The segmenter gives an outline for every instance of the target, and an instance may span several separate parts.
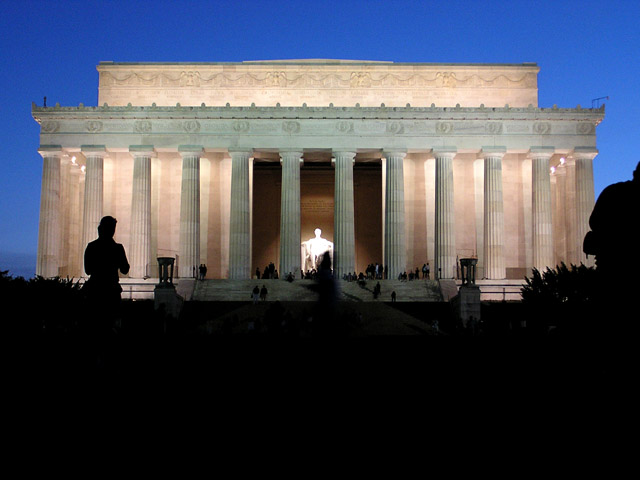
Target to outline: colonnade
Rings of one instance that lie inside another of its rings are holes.
[[[567,209],[562,219],[567,233],[562,253],[571,263],[590,263],[581,253],[581,241],[588,228],[588,219],[594,204],[592,160],[598,152],[592,148],[576,148],[557,169],[558,178],[554,182],[564,197],[555,199],[557,213],[559,202],[575,197],[574,205]],[[506,278],[505,255],[504,204],[502,178],[502,163],[506,147],[482,147],[479,154],[484,162],[484,208],[483,243],[484,277],[494,279]],[[229,279],[251,278],[251,215],[250,166],[254,152],[249,149],[229,149],[232,164],[229,243]],[[50,278],[57,275],[62,244],[61,229],[61,182],[60,177],[62,148],[54,146],[44,146],[39,151],[43,158],[43,168],[37,274]],[[153,146],[141,145],[128,148],[134,160],[130,239],[127,249],[131,266],[130,277],[141,278],[149,274],[147,267],[155,262],[151,250],[151,160],[155,155]],[[453,162],[457,152],[455,147],[442,147],[431,151],[435,161],[434,274],[442,278],[451,278],[455,273],[456,261]],[[530,152],[532,186],[532,266],[541,269],[555,265],[559,253],[554,246],[553,222],[559,218],[553,211],[550,165],[554,147],[531,147]],[[179,276],[190,278],[200,262],[200,160],[204,151],[202,146],[183,145],[177,148],[182,160],[179,250]],[[387,150],[382,153],[384,159],[384,264],[391,279],[406,270],[404,180],[403,165],[406,154],[404,150]],[[337,150],[332,152],[335,167],[334,230],[334,272],[338,276],[355,271],[354,195],[353,168],[356,150]],[[280,271],[283,278],[290,272],[298,279],[300,275],[300,168],[304,155],[302,150],[280,150],[282,169],[280,231]],[[95,238],[97,226],[103,214],[104,157],[108,154],[104,146],[81,146],[86,162],[82,231],[82,247]]]

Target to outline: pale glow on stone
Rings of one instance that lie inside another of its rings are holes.
[[[552,266],[559,262],[581,262],[579,255],[593,200],[592,159],[597,154],[595,128],[605,115],[602,109],[537,108],[537,65],[496,65],[398,64],[378,62],[286,62],[250,62],[234,65],[233,75],[221,64],[168,65],[164,64],[100,64],[100,107],[34,108],[33,115],[41,124],[41,153],[61,156],[59,179],[43,180],[45,200],[58,198],[58,206],[45,204],[40,216],[60,210],[56,236],[38,246],[43,265],[38,271],[78,276],[84,248],[82,206],[86,192],[103,192],[104,198],[98,201],[106,214],[115,213],[120,223],[119,236],[132,260],[136,248],[146,243],[154,256],[174,256],[183,276],[191,276],[199,263],[208,263],[210,278],[246,278],[263,259],[280,264],[280,278],[309,269],[300,232],[301,206],[310,193],[300,194],[300,168],[308,173],[334,155],[334,182],[329,172],[318,179],[334,186],[334,230],[330,241],[333,269],[341,274],[381,259],[392,277],[428,262],[434,275],[455,279],[458,258],[478,255],[479,278],[520,278],[533,266]],[[282,158],[281,175],[270,184],[281,197],[258,196],[258,202],[280,202],[262,218],[252,218],[252,155],[262,164]],[[160,149],[145,191],[144,221],[133,214],[134,196],[142,190],[133,184],[135,162],[130,147]],[[95,167],[82,165],[97,145],[105,159],[103,179],[87,188]],[[181,155],[202,147],[202,174],[182,169]],[[366,205],[370,185],[380,188],[375,223],[365,207],[355,211],[355,205]],[[482,145],[489,139],[492,145],[502,145],[500,162],[489,161]],[[233,156],[242,156],[242,181],[233,181]],[[155,274],[154,261],[143,260],[136,275]],[[150,219],[154,219],[146,241],[138,239],[138,228]],[[371,227],[375,241],[354,228],[360,223]],[[182,211],[181,195],[188,194],[194,211]],[[314,247],[312,269],[326,249]],[[488,170],[475,168],[479,159],[492,166]],[[332,220],[328,217],[310,220],[321,225]],[[186,255],[185,245],[203,256]],[[261,243],[267,227],[269,239]],[[327,194],[322,205],[331,203]]]

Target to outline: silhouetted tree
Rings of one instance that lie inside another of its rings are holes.
[[[14,333],[18,333],[38,336],[70,333],[75,328],[80,317],[80,309],[82,301],[80,284],[72,279],[63,279],[58,277],[49,279],[38,276],[29,280],[19,277],[13,277],[6,271],[0,271],[0,300],[8,313],[4,317],[2,328],[10,330]]]
[[[528,326],[542,333],[546,332],[550,326],[555,326],[564,333],[583,331],[591,328],[593,324],[593,310],[598,292],[597,274],[595,268],[580,264],[579,266],[562,264],[553,269],[547,268],[543,273],[537,269],[533,269],[531,278],[525,278],[526,283],[521,290],[523,304],[527,305],[528,319]]]

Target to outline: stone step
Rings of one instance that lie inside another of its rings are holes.
[[[292,282],[281,280],[212,280],[197,281],[191,299],[197,301],[251,301],[253,288],[257,286],[261,289],[263,285],[268,289],[267,301],[309,301],[313,302],[318,300],[317,282],[310,280],[296,280]],[[397,302],[442,302],[442,296],[438,282],[431,280],[402,281],[396,280],[380,280],[381,294],[377,299],[373,299],[373,290],[378,280],[370,280],[362,287],[356,282],[336,282],[336,293],[339,299],[354,302],[391,301],[391,292],[395,290]]]
[[[219,302],[195,302],[186,303],[181,320],[199,324],[203,333],[215,335],[223,333],[225,324],[229,325],[231,335],[252,333],[249,324],[262,321],[262,333],[264,333],[264,322],[267,316],[276,312],[298,322],[301,336],[309,336],[313,328],[312,323],[324,321],[318,316],[313,303],[308,301],[280,302],[280,306],[275,302],[260,302],[256,305],[245,302],[224,302],[228,307],[221,311]],[[395,306],[388,302],[349,302],[339,304],[336,313],[341,322],[347,322],[347,336],[412,335],[434,335],[438,333],[431,325],[429,317],[436,318],[433,308],[426,308],[427,314],[416,315]],[[434,303],[428,307],[437,307],[447,305]],[[412,305],[405,302],[405,306]],[[428,315],[429,310],[432,314]]]
[[[417,280],[411,281],[389,280],[369,280],[364,287],[360,286],[357,282],[342,282],[341,287],[342,292],[346,299],[351,298],[357,301],[391,301],[391,293],[396,291],[396,302],[408,302],[441,301],[441,296],[438,282],[431,280]],[[378,282],[380,283],[380,295],[378,299],[373,299],[373,292],[375,287]]]

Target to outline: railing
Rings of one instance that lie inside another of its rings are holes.
[[[121,298],[124,300],[132,300],[153,299],[155,284],[121,284],[122,290]]]
[[[516,291],[511,290],[509,291],[504,287],[492,287],[484,286],[480,285],[481,296],[493,295],[500,296],[502,301],[511,300],[518,300],[522,300],[520,288]]]

